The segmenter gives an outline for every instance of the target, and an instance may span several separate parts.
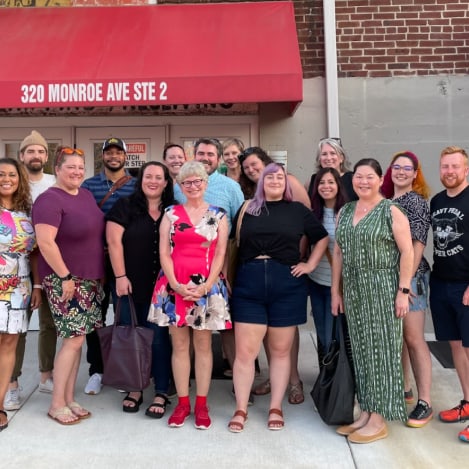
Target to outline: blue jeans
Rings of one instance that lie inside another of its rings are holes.
[[[171,371],[171,355],[172,351],[168,327],[161,327],[147,321],[149,307],[149,303],[139,303],[134,301],[138,324],[140,326],[146,327],[154,331],[152,346],[152,363],[151,372],[154,381],[155,393],[167,394],[168,390]],[[127,325],[131,325],[130,307],[127,295],[120,298],[120,324]],[[117,299],[115,305],[117,307]]]
[[[312,313],[318,338],[325,351],[327,351],[332,338],[332,331],[333,317],[331,311],[331,291],[330,287],[319,284],[310,279],[309,278],[308,285],[310,300],[312,307]]]

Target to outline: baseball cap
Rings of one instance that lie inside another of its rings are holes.
[[[121,139],[113,137],[106,139],[103,145],[102,150],[103,152],[109,148],[109,147],[114,146],[125,152],[127,152],[127,150],[125,142]]]

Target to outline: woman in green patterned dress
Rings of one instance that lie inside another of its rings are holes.
[[[354,360],[358,400],[362,413],[354,423],[337,429],[337,433],[346,436],[351,443],[369,443],[387,436],[386,420],[399,420],[406,421],[407,417],[403,391],[403,379],[401,362],[402,340],[402,321],[409,309],[409,292],[412,275],[413,255],[412,242],[408,219],[399,208],[380,194],[380,188],[383,180],[381,167],[375,159],[362,159],[354,166],[353,187],[359,199],[344,206],[339,215],[334,252],[332,284],[332,313],[336,315],[345,312],[347,316]],[[343,275],[343,299],[339,290],[339,282]]]

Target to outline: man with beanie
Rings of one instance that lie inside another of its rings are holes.
[[[123,139],[112,137],[105,140],[102,149],[103,171],[95,176],[85,180],[81,187],[90,190],[99,206],[105,215],[119,198],[128,196],[134,192],[135,181],[125,169],[126,155],[126,145]],[[85,394],[96,395],[101,391],[103,367],[100,345],[97,333],[94,331],[86,336],[87,346],[87,360],[90,365],[89,372],[90,377],[84,389]],[[111,286],[115,281],[111,264],[108,253],[106,251],[105,262],[106,277],[104,285],[105,298],[102,303],[103,324],[105,324],[106,314],[109,304]]]
[[[48,146],[46,141],[40,133],[34,130],[20,144],[19,159],[23,164],[27,172],[31,190],[32,202],[43,192],[55,183],[55,176],[44,173],[44,167],[48,160]],[[38,310],[39,322],[38,351],[40,377],[39,392],[51,393],[53,389],[52,375],[57,341],[56,331],[46,296],[43,291],[42,296],[42,303]],[[17,344],[15,365],[9,388],[5,397],[4,405],[6,410],[18,410],[21,405],[18,378],[21,374],[25,351],[26,333],[21,333]],[[40,288],[39,284],[35,287]]]

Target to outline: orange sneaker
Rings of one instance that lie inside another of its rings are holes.
[[[469,402],[465,400],[461,400],[459,405],[451,409],[439,412],[439,419],[446,423],[450,423],[468,420],[469,418]]]
[[[468,442],[469,444],[469,426],[463,430],[460,432],[459,432],[458,436],[461,441]]]

